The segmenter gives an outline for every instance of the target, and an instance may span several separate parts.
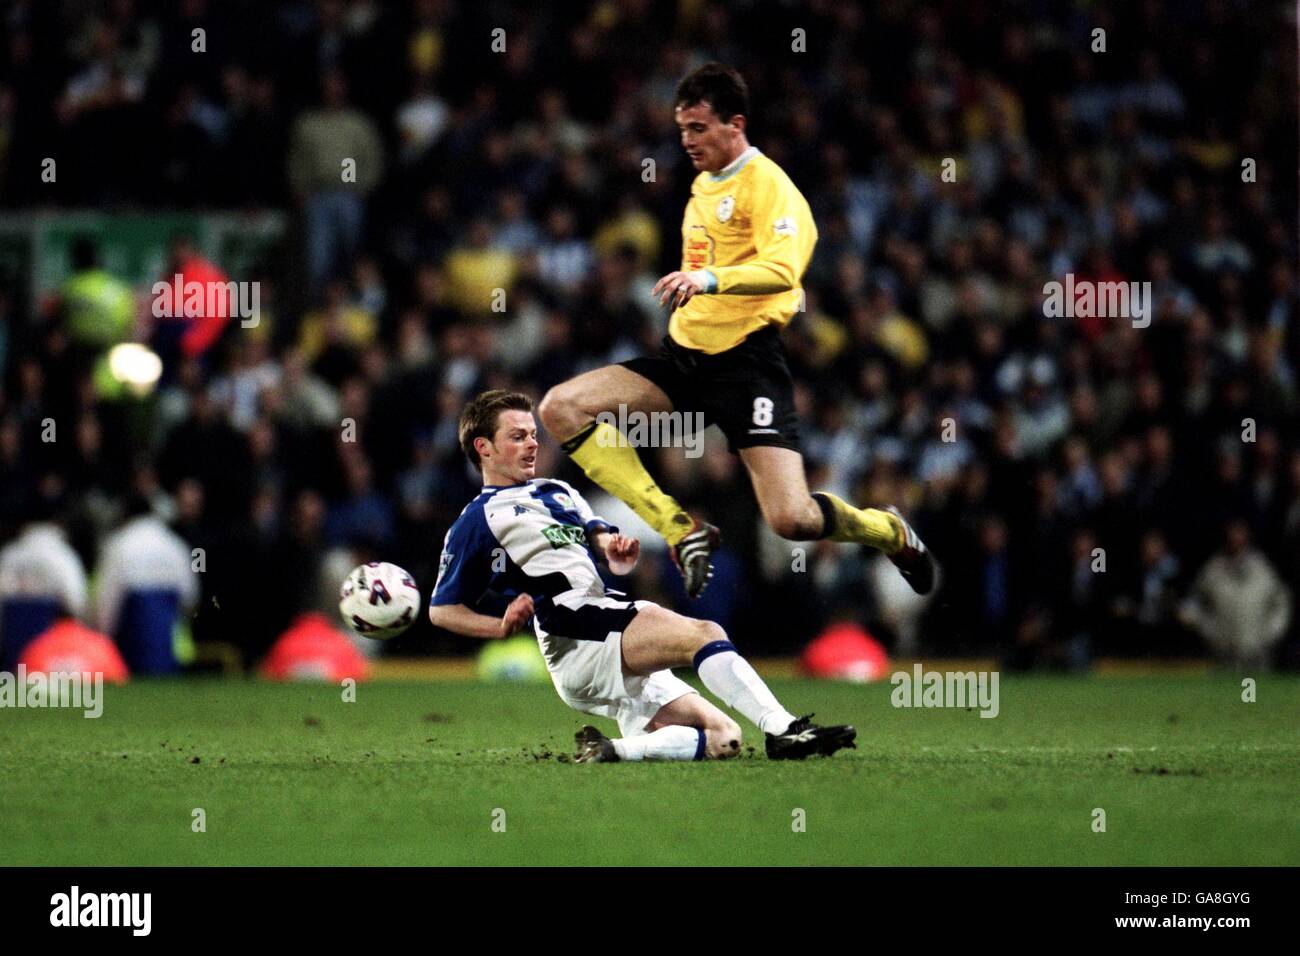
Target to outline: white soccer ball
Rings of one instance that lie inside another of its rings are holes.
[[[412,576],[405,570],[393,564],[384,562],[369,562],[355,568],[342,583],[339,610],[345,622],[358,633],[368,638],[387,639],[404,632],[414,621],[420,605],[420,592]]]

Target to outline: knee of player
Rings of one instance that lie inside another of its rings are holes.
[[[715,622],[706,620],[696,620],[695,627],[696,650],[715,642],[729,640],[726,631]]]
[[[560,384],[552,387],[546,392],[537,407],[537,413],[543,424],[548,430],[553,432],[558,428],[563,428],[574,407],[573,399],[565,384]]]
[[[742,733],[739,725],[728,719],[721,723],[708,727],[705,732],[706,738],[706,755],[711,759],[728,759],[737,756],[740,752],[742,741]]]
[[[563,404],[563,398],[559,391],[561,386],[554,386],[545,393],[537,406],[537,415],[544,426],[550,429],[557,419],[558,410]]]
[[[806,510],[801,511],[792,507],[782,507],[766,516],[768,524],[777,535],[788,540],[803,541],[814,539],[819,535],[821,528],[820,514],[814,515]]]

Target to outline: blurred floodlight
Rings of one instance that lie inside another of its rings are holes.
[[[138,396],[148,395],[159,380],[162,370],[162,362],[158,355],[144,345],[136,343],[122,343],[112,348],[109,353],[109,369],[113,378]]]

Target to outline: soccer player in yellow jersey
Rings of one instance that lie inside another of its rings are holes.
[[[623,500],[667,540],[691,597],[700,594],[711,575],[711,554],[719,545],[718,529],[694,519],[648,475],[635,449],[620,441],[616,428],[595,416],[620,404],[644,414],[665,411],[703,412],[706,423],[717,423],[748,470],[763,517],[775,532],[790,540],[828,539],[865,543],[886,553],[918,594],[933,588],[934,568],[929,552],[896,508],[860,509],[827,492],[809,493],[798,438],[793,386],[779,332],[801,307],[801,280],[818,237],[808,204],[787,175],[747,140],[748,91],[738,71],[710,62],[687,76],[677,89],[675,117],[683,146],[697,171],[682,225],[682,269],[661,277],[653,292],[674,309],[661,353],[582,374],[549,390],[538,409],[544,425],[592,480]]]

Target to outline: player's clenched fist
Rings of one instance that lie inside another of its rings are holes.
[[[508,637],[517,632],[532,616],[534,612],[533,599],[526,593],[516,597],[507,608],[502,618],[499,636],[503,638]]]
[[[682,307],[695,295],[706,291],[709,283],[707,274],[702,269],[691,272],[674,271],[664,276],[654,285],[653,294],[657,295],[661,306],[671,303],[674,308]]]
[[[635,567],[639,557],[639,542],[636,538],[620,533],[611,536],[605,546],[605,554],[607,563],[611,572],[617,575],[625,575],[631,572]]]

